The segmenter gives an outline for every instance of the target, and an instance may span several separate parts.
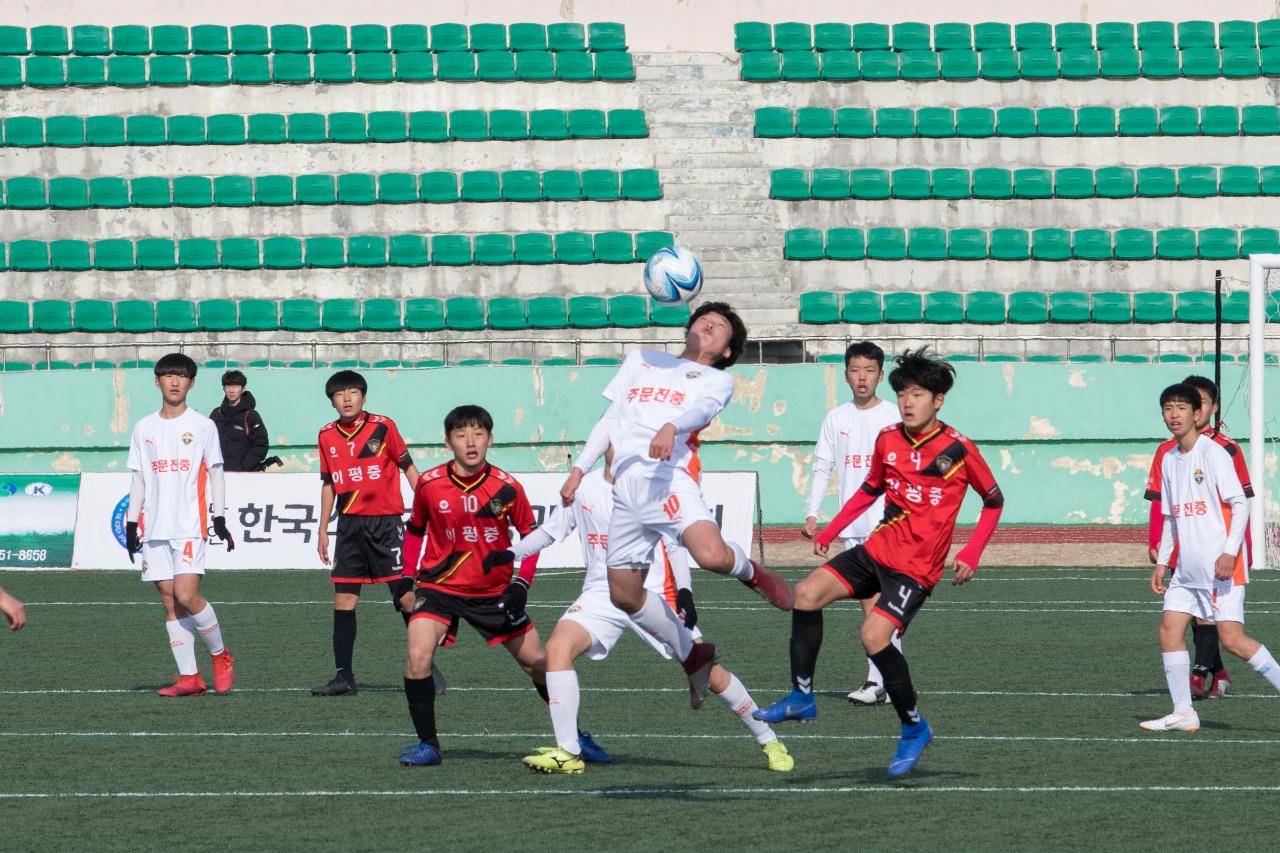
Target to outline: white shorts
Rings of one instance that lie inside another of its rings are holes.
[[[1246,586],[1227,581],[1215,583],[1214,589],[1195,589],[1180,585],[1172,584],[1168,587],[1164,596],[1164,610],[1189,614],[1200,619],[1217,622],[1228,621],[1244,624],[1244,603]]]
[[[640,627],[624,612],[613,605],[607,588],[587,590],[572,604],[561,618],[562,621],[571,621],[581,626],[592,637],[592,645],[587,654],[591,660],[604,660],[626,630],[632,631],[666,659],[673,658],[671,650],[667,645]],[[701,638],[701,632],[696,627],[692,630],[696,640]]]
[[[664,538],[681,543],[684,531],[699,521],[714,521],[698,484],[683,471],[669,467],[633,464],[620,473],[613,486],[614,504],[608,535],[607,564],[611,567],[650,567],[657,543]]]
[[[145,582],[172,580],[176,575],[185,574],[204,575],[205,569],[206,541],[200,538],[177,540],[162,540],[143,542],[141,551],[142,567],[141,580]]]

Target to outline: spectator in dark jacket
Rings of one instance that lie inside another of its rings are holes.
[[[222,381],[225,396],[221,405],[209,415],[217,426],[226,471],[252,471],[259,470],[267,454],[269,446],[268,434],[262,419],[256,410],[256,402],[253,396],[246,388],[247,379],[240,370],[228,370],[223,374]]]

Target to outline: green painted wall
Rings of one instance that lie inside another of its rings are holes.
[[[1156,401],[1161,388],[1185,376],[1191,365],[1144,365],[958,364],[958,379],[943,411],[943,419],[978,442],[1006,493],[1006,523],[1128,524],[1145,522],[1144,479],[1154,445],[1166,436]],[[496,462],[511,470],[565,470],[567,456],[583,441],[604,406],[599,394],[614,368],[471,367],[433,370],[367,371],[370,410],[396,418],[421,467],[445,458],[441,422],[448,409],[463,402],[484,404],[495,416]],[[0,375],[0,472],[118,471],[123,465],[132,423],[158,406],[158,394],[149,370],[86,371]],[[737,390],[733,403],[705,435],[704,460],[709,469],[755,469],[760,473],[766,523],[796,523],[802,519],[813,442],[826,410],[851,396],[837,364],[736,367]],[[334,416],[322,392],[328,370],[251,371],[250,384],[271,435],[273,451],[287,460],[287,470],[317,470],[314,440],[318,428]],[[1231,435],[1247,438],[1243,367],[1224,366],[1224,411]],[[206,413],[221,401],[218,372],[211,370],[200,376],[190,402]],[[1268,393],[1280,409],[1280,370],[1268,370]],[[1275,489],[1276,458],[1268,455],[1268,484]],[[977,515],[972,503],[961,517],[967,522]],[[827,514],[835,512],[835,498],[827,499]]]

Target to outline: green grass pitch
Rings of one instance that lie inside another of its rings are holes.
[[[215,573],[204,582],[237,662],[238,682],[232,695],[163,701],[152,693],[174,671],[154,590],[121,573],[13,573],[0,581],[28,604],[29,627],[0,637],[0,849],[396,849],[449,847],[471,849],[843,848],[898,849],[1176,849],[1210,836],[1239,850],[1272,849],[1280,783],[1280,703],[1266,683],[1240,661],[1229,661],[1237,696],[1199,704],[1203,727],[1198,734],[1145,735],[1136,723],[1169,710],[1155,637],[1159,609],[1143,570],[987,569],[962,589],[942,583],[905,638],[923,709],[938,735],[917,772],[897,783],[884,775],[899,729],[891,707],[851,707],[843,694],[863,681],[865,662],[854,646],[859,612],[847,605],[829,611],[817,676],[821,713],[815,724],[778,727],[798,766],[791,774],[770,773],[748,732],[714,699],[693,713],[681,671],[629,636],[605,662],[581,661],[582,722],[617,761],[568,778],[529,774],[518,759],[552,740],[546,709],[509,656],[464,628],[459,646],[439,656],[451,689],[437,704],[446,763],[436,768],[400,768],[395,750],[413,739],[402,690],[403,627],[381,589],[371,589],[361,607],[355,671],[363,689],[359,697],[318,699],[306,690],[331,676],[329,584],[319,572]],[[786,691],[789,619],[731,580],[700,574],[696,581],[701,625],[761,704]],[[532,591],[531,612],[545,638],[580,585],[581,573],[545,570]],[[1280,578],[1266,576],[1250,586],[1249,631],[1280,650]]]

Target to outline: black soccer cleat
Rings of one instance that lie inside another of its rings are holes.
[[[339,672],[327,683],[321,686],[312,688],[311,693],[315,696],[330,696],[355,695],[359,692],[354,679]]]

